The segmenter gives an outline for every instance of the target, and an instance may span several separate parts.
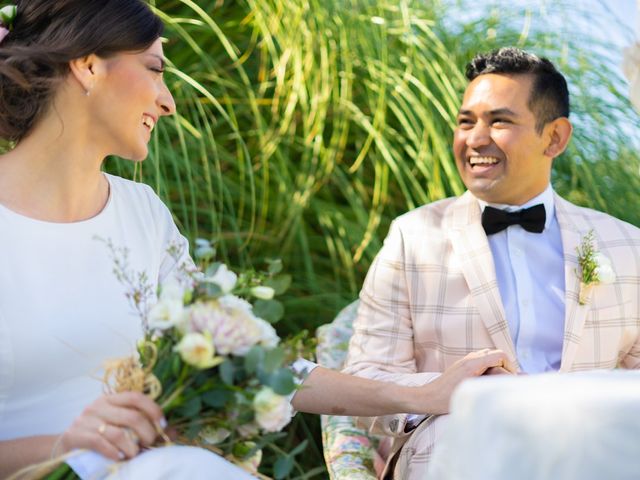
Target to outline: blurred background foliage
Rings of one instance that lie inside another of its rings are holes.
[[[294,283],[285,298],[286,316],[277,326],[282,335],[330,321],[341,307],[355,299],[365,274],[394,217],[427,202],[463,192],[455,167],[449,143],[464,85],[463,66],[477,52],[512,44],[551,58],[570,81],[575,132],[570,148],[554,165],[553,184],[558,192],[576,203],[603,210],[639,226],[638,193],[640,188],[638,143],[639,119],[628,103],[625,84],[611,58],[612,45],[593,35],[601,19],[580,2],[541,2],[534,10],[524,7],[498,8],[493,2],[406,0],[157,0],[153,3],[167,25],[165,53],[170,63],[165,78],[178,103],[178,115],[158,123],[150,156],[141,166],[109,158],[107,170],[151,184],[171,208],[182,231],[191,239],[203,237],[217,241],[219,255],[233,267],[263,266],[266,258],[281,258]],[[320,446],[313,441],[291,475],[296,478],[325,477]],[[317,432],[317,419],[298,416],[284,449]]]

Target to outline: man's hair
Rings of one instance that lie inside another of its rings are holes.
[[[484,54],[477,54],[466,66],[466,77],[470,82],[481,75],[490,73],[505,74],[523,74],[532,75],[533,82],[528,103],[529,108],[536,118],[536,130],[540,133],[548,122],[560,117],[568,117],[570,112],[568,87],[564,77],[547,58],[542,58],[513,47],[506,47]]]

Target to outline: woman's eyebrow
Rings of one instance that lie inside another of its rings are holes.
[[[165,69],[165,61],[163,57],[159,55],[150,53],[149,55],[159,60],[161,64],[161,68]]]

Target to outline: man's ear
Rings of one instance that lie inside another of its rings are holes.
[[[94,54],[89,55],[76,59],[70,61],[69,64],[71,75],[77,81],[79,85],[84,91],[86,95],[90,95],[104,67],[100,58]]]
[[[572,134],[572,125],[568,118],[564,117],[559,117],[546,125],[545,128],[549,142],[544,152],[545,156],[553,159],[563,153],[567,146]]]

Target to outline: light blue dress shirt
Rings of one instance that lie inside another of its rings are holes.
[[[550,184],[543,193],[521,206],[488,204],[493,207],[511,211],[543,203],[546,211],[545,230],[541,233],[528,232],[519,225],[513,225],[498,233],[487,236],[493,256],[498,285],[511,335],[522,370],[527,373],[536,373],[558,370],[560,366],[564,329],[565,305],[565,287],[563,249],[560,229],[555,214],[553,191]],[[480,206],[483,211],[487,203],[480,201]]]

